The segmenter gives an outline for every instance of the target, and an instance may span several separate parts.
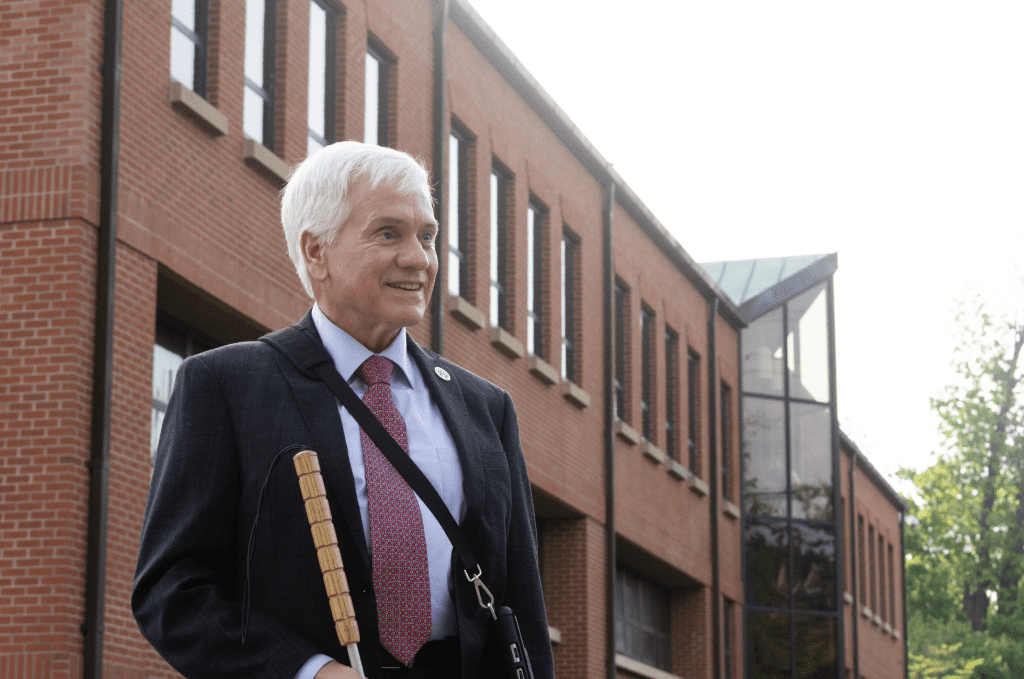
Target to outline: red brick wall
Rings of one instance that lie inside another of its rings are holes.
[[[0,227],[0,436],[3,452],[0,458],[0,638],[0,677],[72,677],[80,674],[84,568],[92,367],[93,297],[95,231],[80,220],[7,223]]]

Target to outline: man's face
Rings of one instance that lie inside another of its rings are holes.
[[[364,180],[358,180],[351,189],[352,212],[341,226],[334,244],[321,245],[304,233],[302,244],[316,299],[321,309],[330,320],[373,351],[384,350],[402,328],[418,323],[426,313],[438,266],[435,242],[437,227],[426,191],[404,196],[388,185],[367,190]]]

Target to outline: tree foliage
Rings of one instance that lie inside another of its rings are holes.
[[[907,499],[912,517],[905,532],[909,641],[922,667],[937,667],[948,661],[961,670],[975,659],[974,676],[1024,676],[1024,611],[1019,601],[1024,568],[1024,418],[1021,350],[1024,346],[1024,325],[993,319],[980,304],[963,304],[957,317],[962,328],[953,364],[959,380],[931,402],[940,419],[945,448],[935,465],[919,473],[904,468],[899,476],[915,483],[918,499]]]

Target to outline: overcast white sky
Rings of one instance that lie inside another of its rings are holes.
[[[891,476],[899,466],[927,467],[940,443],[929,400],[955,378],[950,367],[954,301],[978,291],[997,312],[1024,317],[1024,2],[879,2],[630,0],[469,0],[474,7],[696,261],[839,252],[839,270],[835,277],[840,424],[879,469]]]

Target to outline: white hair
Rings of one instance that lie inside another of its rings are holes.
[[[300,244],[302,233],[308,232],[327,246],[333,243],[340,229],[350,214],[353,206],[349,201],[349,190],[358,179],[366,178],[370,190],[383,184],[392,187],[402,194],[422,193],[430,200],[429,176],[423,163],[407,153],[389,148],[352,141],[345,141],[329,145],[308,158],[294,168],[282,193],[281,218],[289,255],[306,292],[312,299],[313,291]]]

